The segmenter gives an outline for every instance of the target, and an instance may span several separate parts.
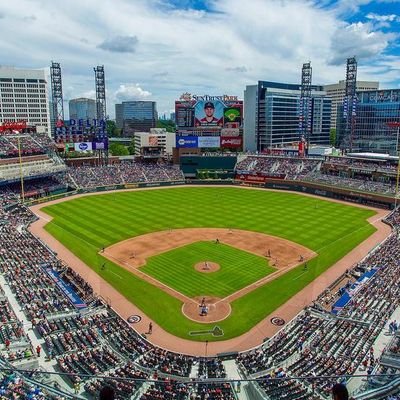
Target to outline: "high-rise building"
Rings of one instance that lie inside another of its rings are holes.
[[[14,122],[24,120],[28,125],[32,125],[45,132],[50,133],[50,121],[48,91],[44,70],[26,69],[19,69],[11,67],[0,67],[0,122]]]
[[[343,105],[338,107],[337,126],[337,146],[342,148],[344,143],[350,143],[352,152],[369,152],[388,153],[391,155],[397,155],[398,147],[397,127],[390,127],[390,122],[400,122],[400,89],[376,90],[361,92],[357,92],[357,102],[355,108],[355,116],[353,129],[351,131],[351,138],[345,138],[349,131],[346,131],[346,120],[343,114]]]
[[[337,107],[342,105],[344,100],[346,87],[346,81],[341,79],[338,83],[325,85],[323,86],[324,90],[332,101],[332,108],[331,121],[330,125],[331,129],[336,129],[337,111]],[[373,81],[356,81],[356,91],[360,92],[379,89],[379,82]]]
[[[118,128],[124,128],[124,126],[133,131],[145,131],[149,132],[150,129],[156,127],[157,115],[156,102],[152,101],[126,101],[115,105],[116,117],[116,124]]]
[[[97,119],[96,102],[94,99],[84,98],[78,98],[76,99],[71,99],[69,102],[69,118],[77,120],[82,119]]]
[[[299,142],[299,117],[301,86],[297,84],[291,84],[263,81],[259,81],[257,85],[247,86],[244,93],[244,150],[253,151],[262,151],[266,149]],[[331,110],[331,101],[323,90],[322,86],[313,85],[311,93],[311,131],[309,140],[310,144],[328,145],[329,141]]]

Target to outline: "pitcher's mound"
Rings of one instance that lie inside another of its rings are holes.
[[[198,272],[209,273],[215,272],[219,270],[220,269],[220,265],[217,263],[212,262],[208,261],[201,261],[203,262],[196,263],[194,266],[194,267]]]
[[[231,311],[231,307],[229,302],[221,300],[218,298],[205,296],[207,297],[196,297],[191,301],[185,302],[182,307],[182,313],[188,318],[196,322],[211,323],[220,321],[226,318],[230,315]],[[202,310],[203,298],[204,300],[204,305],[207,309],[207,313],[202,313],[203,309]]]

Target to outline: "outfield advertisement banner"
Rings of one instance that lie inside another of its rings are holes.
[[[92,151],[92,142],[80,142],[78,143],[74,143],[74,149],[77,153],[78,152]]]
[[[196,136],[176,136],[176,148],[197,148],[198,146],[198,137]]]
[[[220,137],[218,136],[199,136],[198,139],[198,147],[201,148],[219,148],[220,146]]]
[[[221,147],[224,148],[241,148],[243,143],[242,138],[241,136],[232,136],[234,137],[224,136],[226,137],[221,137]]]

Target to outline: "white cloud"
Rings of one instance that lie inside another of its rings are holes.
[[[132,85],[134,84],[124,85],[124,84],[119,86],[119,88],[115,91],[114,96],[114,97],[116,101],[139,100],[145,100],[152,95],[151,92],[142,89],[139,85],[140,84]]]
[[[246,84],[253,84],[258,80],[270,80],[299,83],[302,63],[311,60],[313,68],[313,83],[331,83],[344,78],[346,57],[355,55],[360,61],[358,66],[366,66],[381,59],[396,36],[378,30],[377,23],[388,23],[371,18],[369,24],[347,24],[341,19],[339,9],[357,9],[371,0],[341,0],[338,6],[326,10],[317,0],[209,0],[212,12],[167,7],[165,0],[102,0],[100,7],[97,0],[58,2],[35,0],[20,0],[14,3],[1,0],[2,30],[7,33],[7,40],[0,41],[0,52],[7,55],[7,63],[22,67],[45,67],[52,60],[61,62],[66,99],[94,91],[94,65],[105,65],[108,114],[114,115],[113,102],[132,99],[152,99],[157,101],[159,110],[173,109],[173,101],[183,92],[203,94],[232,94],[242,96]],[[35,15],[36,21],[20,27],[21,15]],[[395,65],[376,76],[394,76]],[[396,14],[396,5],[384,12],[388,15]],[[359,71],[367,74],[367,69]]]
[[[387,22],[400,21],[400,16],[396,15],[397,14],[384,15],[380,15],[373,13],[368,13],[366,16],[367,19],[374,20],[380,22]]]
[[[336,30],[336,31],[331,40],[331,46],[332,56],[329,62],[334,65],[341,65],[348,57],[355,56],[360,60],[370,58],[380,54],[387,48],[389,41],[395,38],[395,34],[377,31],[373,31],[370,24],[358,22],[344,26]]]
[[[116,36],[105,40],[96,47],[107,51],[119,53],[134,53],[136,49],[138,42],[138,38],[135,36]]]

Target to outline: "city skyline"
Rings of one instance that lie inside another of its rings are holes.
[[[10,40],[1,42],[0,49],[9,56],[2,63],[20,68],[48,68],[52,60],[61,63],[63,75],[64,101],[79,97],[95,98],[93,66],[105,64],[107,96],[107,113],[114,119],[114,104],[126,100],[155,100],[160,115],[173,111],[174,100],[186,91],[198,94],[233,94],[242,97],[245,86],[255,84],[259,79],[299,84],[302,63],[311,60],[314,84],[329,84],[344,79],[346,57],[356,56],[358,61],[358,80],[379,80],[381,88],[400,88],[400,63],[398,43],[400,20],[398,0],[358,0],[353,2],[324,0],[318,1],[266,1],[256,0],[244,3],[237,0],[199,1],[166,1],[158,0],[129,2],[124,0],[104,1],[100,7],[93,0],[81,4],[74,0],[65,4],[58,2],[21,0],[16,5],[0,1],[0,18],[5,31],[9,32]],[[69,28],[60,30],[60,25]]]

